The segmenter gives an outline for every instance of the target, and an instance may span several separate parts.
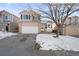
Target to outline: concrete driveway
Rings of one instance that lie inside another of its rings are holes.
[[[4,55],[2,56],[7,55],[16,55],[14,56],[19,55],[17,56],[22,55],[24,55],[22,56],[27,55],[33,55],[33,49],[32,48],[33,42],[35,39],[36,35],[34,34],[32,35],[19,35],[8,37],[4,39],[0,40],[0,55]]]
[[[26,35],[21,34],[17,35],[5,38],[5,39],[0,40],[0,56],[53,56],[51,55],[58,56],[62,56],[62,55],[66,56],[64,55],[68,56],[66,55],[70,56],[68,55],[72,56],[72,55],[74,56],[77,55],[75,56],[79,55],[79,52],[67,51],[50,51],[52,50],[48,51],[42,51],[38,50],[40,51],[36,50],[33,50],[32,45],[33,47],[33,43],[36,38],[36,34],[32,34]]]

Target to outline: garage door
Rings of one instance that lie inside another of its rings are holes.
[[[38,33],[38,27],[37,26],[33,26],[25,27],[27,26],[22,26],[22,33]]]

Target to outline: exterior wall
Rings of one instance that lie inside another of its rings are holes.
[[[3,26],[3,21],[2,14],[2,10],[0,13],[0,32],[2,30]]]
[[[11,22],[10,25],[10,32],[18,32],[18,28],[19,28],[17,23],[13,22]]]
[[[68,17],[65,22],[66,25],[79,25],[79,17],[77,16],[71,16],[73,17]]]
[[[55,30],[57,30],[57,27],[55,23],[52,24],[52,29]]]
[[[7,32],[6,27],[9,23],[8,30],[9,32],[10,30],[10,23],[5,22],[4,24],[3,22],[3,26],[2,28],[5,32],[6,30]]]
[[[18,25],[18,22],[19,18],[12,14],[4,10],[2,12],[1,10],[0,22],[0,30],[4,29],[5,32],[6,30],[6,25],[9,24],[9,31],[13,31],[11,32],[15,31],[14,27],[15,29]],[[4,20],[4,16],[10,16],[10,19],[7,21],[5,18]]]
[[[30,15],[30,20],[29,18],[27,19],[23,19],[25,20],[21,19],[19,20],[19,33],[22,33],[22,26],[30,27],[30,26],[34,27],[38,27],[38,32],[41,32],[41,24],[40,19],[37,18],[33,19],[33,15],[35,17],[41,16],[40,15],[32,10],[27,10],[29,11],[25,10],[21,12],[20,13],[20,19],[21,17],[21,15]],[[31,30],[31,29],[30,28],[30,30]],[[27,34],[27,33],[26,32],[26,34]]]
[[[3,19],[1,14],[0,19],[0,23],[3,23]]]
[[[0,31],[1,31],[3,27],[4,29],[4,24],[2,23],[0,23]]]
[[[33,16],[38,17],[40,16],[38,13],[32,10],[27,10],[29,11],[25,10],[21,12],[20,11],[20,16],[23,15],[30,15],[30,19],[24,20],[26,21],[41,21],[37,18],[36,20],[36,18],[33,20]],[[22,21],[21,18],[20,21]]]
[[[48,21],[47,26],[47,32],[52,32],[53,31],[53,27],[51,22],[50,24]]]
[[[11,22],[19,23],[20,18],[15,16],[13,16],[13,21]]]
[[[13,20],[13,15],[6,11],[2,11],[4,12],[2,14],[3,22],[12,22]],[[9,18],[7,21],[5,18],[5,16],[8,16]]]
[[[68,26],[66,27],[65,27],[64,31],[64,35],[68,35],[79,36],[79,26]]]
[[[73,17],[68,17],[65,23],[66,26],[63,31],[64,33],[64,35],[69,35],[78,36],[79,34],[79,17],[77,16],[71,16]]]
[[[19,20],[21,19],[17,18],[19,17],[13,16],[13,20],[10,24],[10,31],[13,32],[18,32],[19,30]]]
[[[47,32],[52,32],[54,28],[54,26],[53,21],[49,20],[41,20],[42,25],[43,23],[44,30],[42,31]]]
[[[46,31],[45,26],[42,22],[39,26],[40,28],[40,32],[45,32]]]

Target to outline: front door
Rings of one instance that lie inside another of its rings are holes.
[[[6,27],[6,31],[9,31],[9,24],[7,24]]]

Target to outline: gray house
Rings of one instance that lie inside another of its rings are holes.
[[[18,31],[18,21],[20,19],[16,16],[4,10],[0,11],[0,31],[5,31],[14,32]]]

